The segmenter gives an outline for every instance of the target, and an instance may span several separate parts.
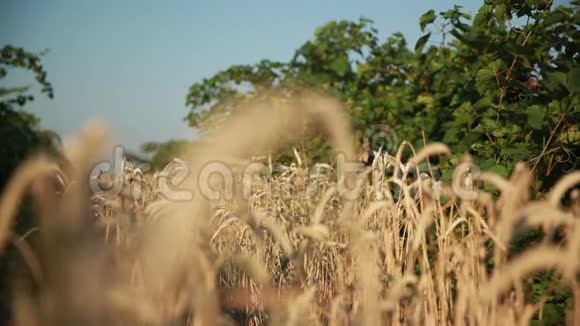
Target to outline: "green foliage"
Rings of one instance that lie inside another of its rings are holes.
[[[564,325],[566,322],[566,316],[563,312],[572,308],[573,306],[571,289],[559,282],[560,276],[552,272],[546,272],[542,273],[535,273],[529,280],[527,284],[528,297],[530,297],[532,302],[536,303],[542,300],[546,300],[541,310],[542,317],[540,322],[540,314],[538,311],[532,320],[532,324],[537,325]]]
[[[40,62],[40,55],[25,51],[23,48],[14,47],[10,45],[5,45],[0,51],[0,79],[5,78],[10,68],[20,68],[28,70],[35,74],[35,79],[42,87],[41,92],[46,94],[50,98],[54,98],[54,92],[51,84],[47,81],[46,76],[47,75]],[[0,96],[2,103],[17,104],[22,107],[27,101],[33,100],[33,96],[26,92],[30,91],[28,86],[19,86],[21,87],[5,88],[0,88]]]
[[[2,160],[0,168],[0,190],[3,188],[9,177],[17,166],[35,150],[42,148],[52,154],[56,153],[56,146],[61,140],[55,132],[39,129],[39,118],[20,109],[34,99],[28,86],[20,86],[20,87],[0,88],[0,156]],[[52,98],[54,94],[51,84],[46,79],[46,73],[40,63],[39,55],[28,52],[21,48],[7,45],[0,49],[0,79],[5,78],[10,69],[18,68],[28,70],[34,74],[36,80],[41,86],[41,92]]]
[[[58,150],[61,140],[58,134],[49,130],[42,130],[39,126],[39,119],[21,108],[34,99],[28,86],[20,87],[0,88],[0,158],[0,192],[3,190],[10,177],[17,167],[34,152],[41,150],[47,154],[54,156],[58,155]],[[47,80],[45,71],[40,63],[40,56],[12,46],[7,45],[0,49],[0,79],[5,78],[10,70],[15,68],[28,70],[34,74],[36,80],[41,87],[41,92],[52,98],[54,94],[51,84]],[[21,234],[29,230],[32,224],[32,211],[30,201],[23,204],[15,228],[15,233]]]
[[[436,18],[436,15],[434,10],[430,10],[428,11],[420,17],[420,23],[421,31],[424,31],[426,26],[434,22]]]
[[[290,95],[298,87],[316,88],[333,94],[345,101],[359,135],[376,124],[391,125],[400,140],[409,140],[422,147],[422,130],[429,141],[445,141],[457,153],[469,152],[479,164],[507,176],[517,161],[526,161],[541,178],[536,184],[539,192],[548,188],[559,176],[577,167],[580,139],[577,126],[580,119],[578,50],[580,46],[578,1],[572,1],[570,5],[554,7],[548,2],[532,1],[486,0],[473,18],[457,6],[443,12],[428,11],[419,18],[420,29],[428,32],[419,39],[411,52],[402,34],[396,33],[381,43],[371,20],[361,18],[358,22],[340,21],[327,23],[315,31],[314,38],[301,45],[290,62],[272,62],[264,60],[255,65],[233,66],[191,87],[186,103],[191,109],[186,119],[190,125],[201,129],[215,127],[244,101],[255,96],[265,89],[286,89]],[[436,46],[432,39],[433,31],[440,31],[441,39]],[[450,162],[440,162],[445,173],[449,173]]]

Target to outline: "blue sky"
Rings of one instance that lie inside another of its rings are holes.
[[[312,1],[301,0],[289,1],[149,1],[145,0],[123,1],[53,1],[1,0],[0,5],[0,45],[9,44],[20,46],[32,51],[51,50],[42,60],[55,90],[55,98],[51,100],[40,96],[26,108],[41,118],[43,127],[55,130],[65,137],[75,134],[91,118],[105,119],[114,132],[114,142],[136,150],[141,143],[148,141],[163,141],[173,138],[191,138],[193,133],[183,119],[187,112],[184,102],[189,86],[233,64],[252,64],[264,58],[275,60],[289,60],[296,49],[305,41],[312,38],[315,28],[331,20],[348,19],[355,20],[362,16],[373,19],[383,40],[395,32],[402,31],[411,47],[421,34],[418,22],[420,15],[431,8],[440,11],[448,9],[456,3],[461,4],[467,12],[474,13],[480,5],[479,1],[412,0]],[[31,76],[18,72],[1,84],[18,83],[33,84]]]

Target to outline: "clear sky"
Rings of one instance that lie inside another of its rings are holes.
[[[65,137],[76,133],[86,121],[94,117],[105,119],[113,130],[116,143],[135,150],[145,141],[163,141],[173,138],[190,138],[194,134],[183,119],[186,114],[185,99],[189,86],[233,64],[252,64],[264,58],[275,60],[289,60],[296,49],[305,41],[312,38],[315,28],[331,20],[346,19],[355,20],[362,16],[374,20],[383,40],[396,31],[404,33],[411,48],[421,34],[418,23],[420,15],[431,8],[440,11],[448,9],[458,2],[468,12],[474,14],[480,5],[481,1],[435,0],[405,0],[317,1],[311,0],[269,1],[150,1],[146,0],[116,1],[58,0],[54,1],[0,0],[0,46],[11,44],[36,52],[47,48],[51,51],[42,59],[55,90],[55,98],[51,100],[40,96],[26,108],[41,118],[43,127],[55,130]],[[31,76],[17,73],[6,82],[34,83]]]

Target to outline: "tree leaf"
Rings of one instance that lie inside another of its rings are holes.
[[[431,10],[428,11],[420,17],[420,23],[421,31],[423,32],[426,26],[434,21],[436,17],[435,15],[435,11],[431,9]]]
[[[432,33],[427,33],[418,39],[415,46],[415,52],[417,53],[421,53],[423,49],[431,34]]]
[[[350,63],[347,56],[339,56],[329,64],[329,68],[342,78],[348,71],[350,67]]]
[[[528,120],[528,124],[533,128],[537,130],[541,130],[543,125],[545,114],[545,107],[541,105],[535,105],[528,107],[527,112]]]
[[[445,132],[444,136],[442,140],[443,142],[448,143],[457,143],[457,138],[458,132],[457,128],[453,127],[452,128],[448,128]]]
[[[489,171],[497,174],[505,178],[506,177],[507,177],[509,173],[508,169],[504,166],[500,165],[494,165],[489,168]]]
[[[497,85],[495,77],[498,72],[503,69],[504,65],[502,60],[499,59],[492,62],[483,68],[478,71],[476,77],[476,81],[477,87],[480,93],[484,94],[487,90],[497,89]]]
[[[580,93],[580,67],[576,66],[571,69],[568,73],[567,84],[566,86],[571,93]]]
[[[481,7],[475,17],[473,23],[475,27],[482,28],[486,26],[490,19],[492,13],[493,7],[490,5],[485,4]]]

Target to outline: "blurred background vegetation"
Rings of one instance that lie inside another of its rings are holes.
[[[413,46],[399,32],[381,41],[371,20],[362,18],[357,21],[331,21],[314,30],[314,37],[298,47],[290,62],[276,62],[265,59],[252,65],[234,65],[192,85],[185,97],[189,109],[184,120],[200,134],[219,127],[221,122],[246,102],[266,91],[284,92],[288,96],[299,96],[302,88],[314,89],[337,96],[344,102],[361,143],[375,125],[388,125],[398,140],[406,140],[420,148],[424,142],[442,141],[453,149],[455,156],[438,163],[445,179],[450,177],[451,168],[464,153],[470,153],[480,168],[507,176],[517,161],[525,161],[535,172],[534,190],[539,196],[562,175],[578,168],[580,151],[580,32],[579,0],[558,6],[544,0],[485,0],[473,18],[458,5],[443,12],[428,11],[416,20],[424,34]],[[58,156],[61,139],[56,133],[39,128],[39,119],[26,111],[26,104],[34,100],[28,87],[0,88],[0,189],[4,188],[9,177],[20,163],[37,149]],[[0,51],[0,80],[15,68],[31,70],[44,95],[52,98],[55,94],[41,63],[42,53],[32,53],[6,44]],[[544,316],[556,324],[561,321],[563,308],[571,301],[569,290],[557,286],[557,275],[545,273],[534,276],[530,282],[530,300],[535,300],[548,291],[552,293],[545,307]],[[162,167],[191,144],[191,140],[172,140],[164,143],[150,142],[142,146],[155,170]],[[300,149],[309,162],[331,160],[325,139],[315,134],[305,134]],[[541,234],[531,232],[512,244],[516,252],[541,238]],[[25,203],[15,232],[20,234],[31,228]],[[272,153],[280,162],[292,159],[291,152]],[[0,264],[2,276],[7,272],[10,249]],[[1,300],[9,300],[3,283]],[[397,144],[385,148],[391,152]]]

